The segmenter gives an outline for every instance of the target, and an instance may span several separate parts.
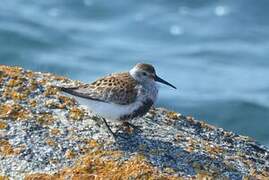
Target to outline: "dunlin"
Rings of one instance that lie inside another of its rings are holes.
[[[141,117],[147,113],[151,107],[155,102],[157,98],[158,90],[157,82],[163,83],[176,89],[176,87],[164,80],[157,76],[155,70],[153,66],[149,64],[137,64],[129,72],[115,73],[101,78],[90,84],[82,85],[78,87],[67,88],[63,87],[60,88],[62,91],[71,95],[81,104],[86,106],[98,115],[101,116],[105,124],[114,137],[116,137],[115,133],[112,131],[107,123],[106,119],[112,120],[117,120],[122,122],[134,128],[136,127],[127,121],[136,118]]]

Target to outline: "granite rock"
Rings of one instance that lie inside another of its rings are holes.
[[[88,109],[78,104],[75,100],[63,95],[55,86],[74,86],[82,83],[48,73],[44,73],[28,71],[18,67],[2,66],[0,68],[0,179],[82,179],[158,179],[162,178],[169,179],[269,179],[269,149],[248,137],[239,135],[213,126],[189,116],[185,116],[162,108],[152,108],[144,117],[131,121],[135,125],[139,126],[142,132],[124,127],[119,123],[108,121],[113,130],[120,136],[116,140],[109,133],[101,119]]]

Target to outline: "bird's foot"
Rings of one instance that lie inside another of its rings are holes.
[[[124,124],[123,125],[124,131],[128,132],[128,134],[132,134],[134,132],[132,131],[144,132],[141,130],[141,126],[137,126],[130,123],[126,121],[122,123]]]

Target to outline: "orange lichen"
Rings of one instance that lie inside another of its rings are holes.
[[[81,153],[86,153],[95,149],[99,149],[100,147],[100,146],[96,140],[86,140],[84,141],[85,145],[81,146],[80,145],[80,149],[79,147]]]
[[[214,175],[213,177],[212,174],[205,172],[199,172],[196,176],[197,179],[200,180],[211,180],[215,179]]]
[[[69,149],[65,152],[65,156],[67,159],[71,159],[75,157],[76,153],[73,151]]]
[[[55,180],[57,179],[52,176],[53,175],[42,173],[35,173],[37,174],[33,174],[27,175],[28,176],[24,177],[24,180]]]
[[[22,84],[22,81],[18,80],[20,79],[14,78],[16,79],[11,79],[7,82],[7,86],[10,87],[14,87]]]
[[[208,129],[208,130],[212,130],[216,128],[216,127],[213,126],[206,123],[207,122],[201,121],[197,121],[198,124],[200,124],[201,128]]]
[[[25,75],[29,78],[32,79],[33,78],[35,74],[31,71],[27,70]]]
[[[10,179],[6,176],[1,176],[0,174],[0,180],[8,180]]]
[[[11,77],[7,83],[6,86],[11,87],[18,87],[22,85],[27,82],[27,80],[23,75],[22,77],[19,73],[18,76]],[[9,75],[8,77],[10,77]]]
[[[99,143],[95,140],[91,139],[92,140],[87,140],[86,144],[91,148],[100,147]]]
[[[14,78],[12,77],[16,77],[20,75],[23,69],[19,67],[14,67],[4,66],[0,66],[0,70],[4,72],[4,75]]]
[[[11,106],[9,105],[4,104],[0,105],[0,117],[6,117],[9,112],[11,111]]]
[[[28,96],[30,94],[30,90],[29,90],[25,88],[19,92],[16,90],[12,88],[6,87],[3,92],[3,97],[9,98],[15,101],[18,100],[25,100]]]
[[[60,103],[61,101],[64,107],[65,106],[71,106],[75,105],[75,100],[71,98],[64,96],[59,96]]]
[[[0,154],[7,156],[8,155],[13,155],[14,153],[14,149],[10,143],[8,142],[10,141],[4,140],[0,140]]]
[[[56,142],[51,139],[49,139],[45,142],[50,146],[56,146],[58,144]]]
[[[252,169],[251,168],[250,173],[249,175],[243,177],[243,180],[253,180],[251,179],[256,180],[268,180],[269,174],[269,172],[268,171],[258,172],[256,170]]]
[[[99,149],[90,150],[83,158],[79,160],[75,166],[70,168],[66,168],[58,172],[53,175],[45,174],[33,174],[29,175],[24,179],[29,179],[33,178],[38,179],[47,179],[45,178],[54,179],[78,179],[83,180],[94,179],[98,180],[105,179],[165,179],[169,180],[182,179],[182,178],[170,175],[166,175],[160,172],[150,164],[146,160],[144,156],[140,155],[136,155],[130,159],[121,162],[117,160],[122,157],[122,151],[108,151]],[[89,140],[87,145],[94,147],[103,147],[94,140]],[[67,151],[66,156],[72,156],[69,158],[73,158],[73,152],[71,151]],[[172,170],[168,170],[166,171],[172,172]]]
[[[29,104],[31,107],[36,107],[37,103],[37,101],[35,100],[31,100],[30,99]]]
[[[52,108],[50,109],[57,108],[57,103],[55,102],[51,99],[45,101],[45,106],[48,108]]]
[[[47,84],[48,78],[43,77],[42,79],[38,80],[37,79],[37,84],[42,85],[43,85]]]
[[[4,72],[2,71],[0,71],[0,82],[2,85],[4,74]]]
[[[53,75],[54,80],[59,81],[66,81],[69,80],[65,77],[61,76],[55,76]]]
[[[214,145],[208,145],[204,146],[206,151],[210,154],[219,155],[217,154],[223,153],[224,149],[222,147]]]
[[[52,129],[51,129],[50,133],[52,134],[50,135],[56,136],[60,135],[61,132],[60,129],[54,128]]]
[[[77,178],[87,179],[91,178],[98,179],[139,179],[155,179],[159,178],[176,179],[175,177],[164,176],[157,172],[157,170],[148,163],[146,162],[144,157],[139,155],[135,156],[129,160],[118,164],[115,160],[121,156],[121,152],[117,151],[95,151],[88,154],[74,167],[69,169],[65,169],[55,175],[58,177],[64,179],[71,176],[71,179],[79,179]]]
[[[192,146],[188,146],[185,150],[190,153],[194,151],[195,148]]]
[[[47,87],[44,93],[45,96],[56,95],[58,91],[59,90],[55,87],[50,86],[48,87]]]
[[[178,113],[174,112],[167,112],[166,115],[169,119],[176,120],[180,119],[179,118],[179,117]]]
[[[25,120],[29,118],[29,111],[23,108],[21,105],[17,104],[9,105],[11,104],[4,104],[0,105],[0,117],[5,118],[10,118],[16,120]]]
[[[14,100],[25,100],[28,96],[30,93],[30,91],[26,89],[27,90],[25,90],[22,92],[12,91],[11,94],[11,98]]]
[[[76,107],[74,107],[70,110],[69,114],[69,117],[74,120],[79,120],[83,119],[84,115],[84,111],[83,110]]]
[[[12,96],[12,93],[10,92],[14,91],[11,89],[13,88],[5,87],[2,94],[2,97],[9,98],[13,97]]]
[[[37,117],[37,122],[39,122],[41,124],[48,125],[53,123],[54,121],[53,115],[49,113],[41,113],[43,114],[38,114]]]
[[[0,129],[6,129],[8,127],[6,122],[2,121],[0,121]]]
[[[32,91],[36,90],[38,86],[38,83],[36,81],[32,80],[28,83],[30,84],[29,89]]]

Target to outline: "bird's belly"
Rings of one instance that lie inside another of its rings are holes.
[[[135,102],[128,105],[121,105],[110,103],[101,102],[83,98],[73,96],[77,101],[78,103],[87,107],[96,114],[108,119],[113,120],[119,120],[123,119],[124,116],[132,114],[133,112],[143,105],[143,103],[138,101]]]

